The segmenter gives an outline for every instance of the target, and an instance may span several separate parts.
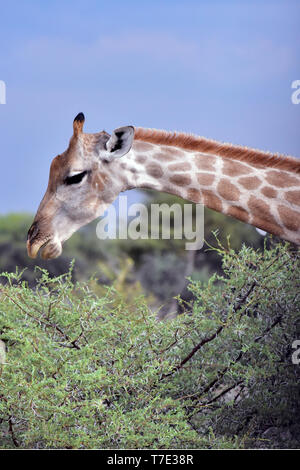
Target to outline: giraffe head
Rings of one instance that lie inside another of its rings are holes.
[[[27,244],[28,256],[35,258],[40,248],[44,259],[57,258],[62,253],[62,244],[77,230],[102,214],[124,188],[124,182],[112,170],[116,159],[126,154],[131,148],[134,136],[134,128],[130,126],[118,128],[110,135],[104,131],[94,134],[87,134],[83,132],[84,116],[81,112],[75,118],[73,124],[73,133],[67,150],[54,158],[51,165],[48,186],[37,212],[32,225],[28,231]]]

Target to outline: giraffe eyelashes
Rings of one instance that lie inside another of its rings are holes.
[[[69,185],[76,184],[80,183],[88,172],[89,171],[83,171],[83,172],[75,174],[76,175],[66,177],[64,180],[64,184]]]

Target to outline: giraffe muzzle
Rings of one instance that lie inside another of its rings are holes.
[[[29,257],[33,259],[37,257],[39,251],[41,250],[41,255],[43,259],[53,259],[57,257],[61,254],[62,250],[62,245],[60,241],[57,237],[49,235],[43,235],[40,230],[37,222],[34,222],[30,228],[28,232],[27,239],[27,252]]]

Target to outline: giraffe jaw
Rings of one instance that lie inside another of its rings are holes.
[[[29,257],[33,259],[37,257],[39,250],[41,250],[41,255],[43,259],[52,259],[56,258],[61,255],[62,251],[62,244],[57,237],[52,238],[50,236],[48,239],[44,240],[37,241],[32,244],[27,240],[27,252]]]

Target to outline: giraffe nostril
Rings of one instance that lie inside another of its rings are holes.
[[[30,228],[27,235],[27,240],[30,241],[36,237],[38,235],[39,231],[38,225],[35,221]]]

